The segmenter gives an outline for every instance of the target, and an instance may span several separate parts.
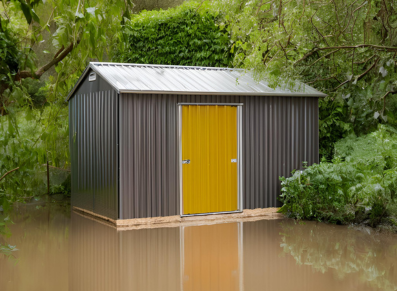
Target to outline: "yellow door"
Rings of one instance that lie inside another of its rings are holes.
[[[182,180],[183,202],[183,214],[192,214],[222,212],[238,211],[237,145],[237,106],[211,105],[182,105]]]

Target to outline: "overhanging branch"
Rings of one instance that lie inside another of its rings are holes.
[[[313,50],[305,55],[300,59],[293,64],[295,65],[309,57],[311,55],[318,51],[336,49],[352,49],[368,47],[374,49],[386,50],[388,52],[397,52],[397,47],[391,47],[375,45],[367,44],[359,44],[361,45],[351,46],[337,46],[329,47],[317,48]]]
[[[73,50],[75,46],[79,44],[80,40],[79,40],[75,42],[77,43],[72,43],[66,48],[62,47],[55,55],[53,59],[50,62],[36,70],[37,71],[32,73],[32,72],[28,70],[21,71],[17,74],[16,79],[17,80],[23,79],[26,78],[35,78],[39,79],[42,75],[52,67],[57,64],[61,61]]]
[[[19,169],[19,167],[16,168],[11,170],[5,173],[0,179],[0,181],[4,179],[6,176],[15,171]]]

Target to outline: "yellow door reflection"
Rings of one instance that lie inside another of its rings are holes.
[[[187,291],[195,291],[204,290],[208,291],[215,290],[219,291],[223,290],[231,291],[240,289],[242,271],[240,266],[241,242],[240,237],[242,229],[240,223],[228,223],[230,224],[207,225],[186,227],[182,228],[182,234],[183,244],[182,248],[183,256],[183,263],[182,290]]]

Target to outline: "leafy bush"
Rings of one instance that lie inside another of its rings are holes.
[[[50,190],[50,194],[63,194],[67,196],[70,196],[71,192],[71,175],[69,174],[63,183],[59,185],[51,185]]]
[[[127,20],[121,41],[121,47],[114,57],[114,60],[121,62],[151,64],[188,65],[220,67],[230,65],[233,55],[230,51],[230,43],[229,35],[225,28],[216,25],[219,17],[218,12],[210,10],[206,7],[206,3],[200,4],[193,2],[187,2],[176,8],[166,10],[154,11],[144,11],[138,15],[132,16],[131,21]]]
[[[282,194],[280,199],[284,204],[279,211],[291,217],[301,219],[310,219],[340,223],[360,222],[369,219],[369,223],[374,226],[381,222],[382,218],[388,214],[389,208],[396,199],[397,185],[397,131],[389,126],[380,125],[377,131],[362,137],[348,136],[335,144],[335,157],[332,163],[324,162],[310,166],[303,171],[295,171],[290,178],[281,177],[282,185]]]
[[[329,161],[331,161],[334,154],[334,146],[337,141],[346,136],[351,128],[351,124],[345,122],[348,109],[346,105],[342,102],[334,101],[328,98],[319,100],[319,148],[320,158]]]

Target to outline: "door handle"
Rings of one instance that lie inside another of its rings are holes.
[[[182,160],[182,164],[190,164],[190,159],[186,159],[188,160]]]

